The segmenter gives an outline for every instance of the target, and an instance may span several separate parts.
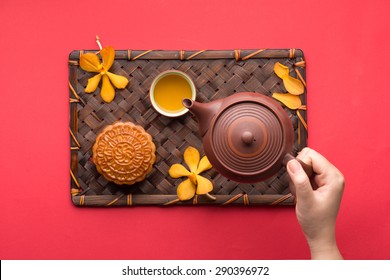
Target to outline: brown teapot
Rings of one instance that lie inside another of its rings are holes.
[[[294,139],[294,131],[289,116],[277,101],[262,94],[250,92],[240,92],[224,98],[207,103],[202,103],[189,99],[183,99],[183,105],[194,114],[198,122],[200,135],[201,135],[205,152],[214,168],[222,175],[237,182],[252,183],[264,180],[276,174],[285,163],[294,158],[291,153],[293,149]],[[311,177],[312,171],[311,166],[301,163],[307,174]]]

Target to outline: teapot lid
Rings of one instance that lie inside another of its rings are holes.
[[[210,145],[204,148],[212,164],[222,175],[235,181],[251,183],[261,181],[268,178],[277,173],[281,167],[284,156],[292,150],[294,133],[292,125],[288,115],[280,105],[274,99],[258,94],[259,98],[242,100],[229,105],[222,109],[213,121],[210,127],[209,140]]]

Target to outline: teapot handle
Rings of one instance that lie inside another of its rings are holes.
[[[301,160],[293,156],[293,155],[289,153],[284,157],[283,161],[283,165],[285,165],[286,166],[289,161],[293,159],[296,159],[301,165],[303,169],[309,178],[310,180],[313,177],[314,173],[312,166],[309,165],[305,163]]]

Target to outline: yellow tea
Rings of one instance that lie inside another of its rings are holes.
[[[154,99],[158,106],[163,110],[168,111],[173,113],[181,110],[185,107],[182,104],[182,100],[185,98],[192,98],[192,93],[191,88],[188,81],[183,77],[175,74],[171,74],[163,77],[159,80],[155,86],[154,91]]]

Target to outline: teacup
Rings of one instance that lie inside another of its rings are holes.
[[[186,74],[180,71],[174,70],[168,70],[158,75],[153,81],[150,90],[149,94],[152,105],[159,113],[165,116],[172,117],[177,117],[182,115],[188,112],[188,109],[182,104],[182,100],[186,98],[194,100],[196,99],[196,89],[193,82],[190,77]]]

